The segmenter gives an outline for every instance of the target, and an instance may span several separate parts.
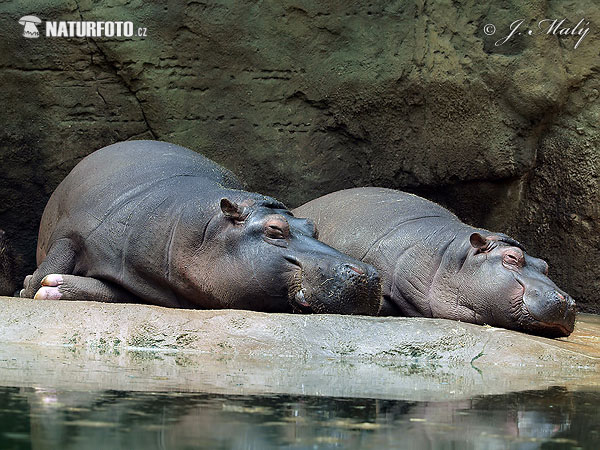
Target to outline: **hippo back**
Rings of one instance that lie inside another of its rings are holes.
[[[69,234],[70,230],[62,229],[59,219],[66,223],[75,218],[79,232],[84,235],[91,233],[99,224],[116,211],[129,210],[138,217],[153,211],[143,211],[144,204],[153,209],[157,203],[148,196],[159,195],[166,191],[184,190],[179,192],[182,199],[193,194],[185,191],[190,187],[203,189],[203,180],[208,192],[215,183],[224,188],[241,190],[244,186],[232,173],[202,155],[182,147],[164,142],[139,140],[114,144],[101,149],[84,158],[68,175],[54,191],[44,211],[38,236],[37,259],[38,265],[44,260],[49,246],[55,240]],[[186,178],[193,178],[195,183],[186,183]],[[178,183],[181,187],[175,188]]]
[[[460,223],[459,219],[448,210],[433,202],[409,193],[383,188],[354,188],[331,193],[307,203],[292,211],[298,217],[308,217],[314,220],[321,240],[334,247],[363,260],[369,252],[384,239],[397,234],[399,228],[414,225],[418,227],[421,220],[438,218],[445,223]]]

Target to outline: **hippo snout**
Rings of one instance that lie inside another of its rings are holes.
[[[549,289],[542,291],[535,289],[523,298],[525,307],[529,313],[539,324],[542,334],[553,337],[560,336],[567,336],[573,332],[576,314],[575,300],[567,294],[557,289]]]
[[[339,312],[368,315],[375,315],[380,311],[382,299],[381,292],[381,283],[379,274],[375,268],[367,264],[360,265],[353,263],[343,263],[334,268],[335,277],[334,284],[334,289],[338,289],[337,299],[331,303],[331,307],[337,304],[342,308]]]
[[[322,260],[314,266],[307,264],[302,264],[302,289],[295,294],[295,303],[305,312],[343,314],[376,315],[381,307],[382,299],[380,275],[374,267],[359,261],[341,262],[336,257],[336,260]]]

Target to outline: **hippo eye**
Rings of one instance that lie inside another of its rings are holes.
[[[283,230],[278,227],[274,225],[268,225],[266,229],[266,233],[269,237],[277,239],[282,239],[283,237]]]
[[[290,235],[289,225],[287,221],[283,216],[279,215],[274,215],[266,220],[263,225],[263,232],[265,237],[274,240],[286,240]]]
[[[520,255],[516,253],[511,251],[508,251],[504,253],[503,258],[503,263],[510,266],[517,267],[522,267],[523,265],[523,257]]]
[[[272,239],[286,239],[288,235],[288,234],[287,230],[277,224],[275,224],[271,223],[271,224],[266,225],[264,230],[266,236]]]

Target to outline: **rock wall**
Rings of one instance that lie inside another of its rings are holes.
[[[37,228],[46,200],[59,182],[82,157],[107,144],[128,139],[157,138],[198,150],[237,173],[252,189],[275,196],[292,207],[325,193],[352,186],[376,185],[413,191],[442,203],[470,223],[511,234],[525,244],[529,252],[549,260],[553,279],[576,298],[582,310],[600,312],[599,128],[600,92],[598,41],[600,14],[593,0],[581,0],[575,4],[553,0],[492,2],[487,4],[464,0],[428,2],[424,1],[320,2],[307,0],[166,2],[133,0],[35,1],[29,2],[29,10],[14,2],[0,3],[0,78],[3,88],[0,92],[0,168],[0,227],[9,233],[22,260],[20,276],[32,270]],[[18,19],[28,13],[44,20],[129,20],[146,29],[146,38],[48,38],[24,39]],[[538,28],[541,19],[565,19],[562,28],[584,21],[576,32],[590,28],[575,50],[579,37],[545,33],[550,22]],[[506,43],[495,45],[510,33],[510,23],[522,19],[521,27]],[[497,32],[488,36],[486,24],[494,24]]]

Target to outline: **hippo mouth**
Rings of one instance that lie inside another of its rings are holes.
[[[561,337],[570,335],[573,331],[574,327],[574,323],[575,311],[568,299],[558,292],[554,292],[550,294],[558,305],[556,310],[548,313],[554,316],[551,322],[547,318],[541,317],[541,313],[528,306],[525,300],[525,286],[520,280],[516,279],[522,288],[522,293],[516,299],[516,304],[521,306],[518,309],[519,323],[523,329],[527,330],[546,337]]]
[[[558,324],[554,324],[543,322],[539,322],[544,328],[544,334],[558,337],[563,336],[567,336],[571,334],[573,330],[568,330],[565,326]]]
[[[559,323],[549,322],[535,318],[531,313],[524,303],[522,311],[525,325],[524,328],[532,331],[537,334],[549,337],[561,337],[570,335],[573,331],[573,327],[568,328],[567,326]]]
[[[294,302],[293,307],[295,306],[299,308],[302,312],[312,312],[312,309],[309,303],[306,301],[305,296],[305,290],[306,289],[302,288],[300,290],[296,291],[293,298],[295,303]]]
[[[285,256],[284,258],[293,266],[292,271],[292,278],[288,295],[288,300],[293,311],[299,313],[308,313],[313,312],[311,306],[306,299],[306,289],[302,286],[303,278],[303,272],[301,263],[295,258],[291,256]]]

